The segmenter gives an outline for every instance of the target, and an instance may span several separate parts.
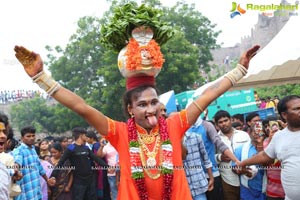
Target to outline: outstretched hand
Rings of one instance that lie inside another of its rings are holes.
[[[256,55],[258,50],[259,50],[260,46],[258,45],[256,45],[254,46],[246,51],[247,52],[244,52],[240,58],[239,63],[240,64],[244,66],[244,67],[248,69],[249,67],[250,60]]]
[[[43,62],[39,54],[37,54],[21,46],[15,46],[14,51],[15,51],[15,55],[16,57],[23,66],[27,74],[31,77],[35,76],[37,74],[43,70]]]

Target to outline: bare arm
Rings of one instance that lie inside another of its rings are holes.
[[[223,153],[225,155],[230,158],[230,159],[236,163],[239,161],[236,157],[229,149],[230,148],[226,149]]]
[[[210,139],[215,145],[217,149],[218,150],[222,152],[222,154],[223,154],[231,160],[235,162],[239,161],[238,160],[234,154],[230,151],[228,146],[223,142],[220,136],[219,136],[212,123],[205,121],[203,121],[203,125],[204,125],[207,131],[207,134]],[[218,161],[217,158],[216,160]]]
[[[208,190],[208,191],[212,191],[214,188],[214,179],[212,171],[212,167],[208,168],[207,167],[207,172],[209,177]]]
[[[101,112],[90,106],[80,97],[66,88],[61,87],[56,93],[54,93],[52,97],[56,99],[56,100],[76,113],[82,117],[92,126],[102,135],[107,135],[108,126],[107,125],[107,120],[105,116]]]
[[[182,141],[181,145],[182,153],[182,160],[185,160],[188,153],[187,149],[186,148],[183,143]]]
[[[74,93],[63,87],[61,87],[51,96],[63,105],[67,107],[82,117],[102,135],[107,135],[108,126],[106,117],[102,113],[90,106],[80,97]],[[16,54],[15,55],[21,64],[23,65],[24,69],[29,76],[32,77],[43,71],[43,62],[39,54],[32,52],[21,46],[15,46],[14,50],[15,50]]]
[[[70,176],[69,179],[68,183],[66,187],[67,188],[67,192],[69,192],[71,187],[72,187],[73,181],[73,175],[72,170],[69,175]]]
[[[242,161],[238,164],[237,165],[241,167],[242,167],[258,164],[262,165],[269,164],[274,162],[274,159],[270,158],[265,152],[266,151],[262,151],[260,152],[256,155],[252,157]]]
[[[196,104],[192,103],[187,109],[188,119],[190,124],[194,124],[198,117],[206,108],[210,103],[218,97],[229,89],[232,85],[230,79],[226,78],[222,78],[209,87],[205,90],[204,90],[203,94],[198,97],[199,98],[195,100]],[[248,69],[250,60],[251,60],[253,56],[255,56],[259,48],[258,44],[242,54],[241,58],[240,56],[239,64],[243,65],[246,69]]]

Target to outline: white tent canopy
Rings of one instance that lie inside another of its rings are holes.
[[[266,87],[291,83],[300,83],[300,41],[299,43],[300,35],[300,29],[298,28],[300,24],[300,16],[291,16],[289,20],[279,33],[274,37],[268,45],[264,48],[251,60],[247,76],[240,81],[231,89],[242,89],[260,87]]]
[[[291,16],[289,20],[286,24],[281,30],[271,41],[268,45],[258,52],[258,54],[251,60],[247,76],[242,79],[236,85],[232,87],[232,90],[238,90],[250,88],[260,87],[284,84],[291,83],[300,83],[300,31],[299,27],[300,23],[300,16]],[[194,98],[198,96],[208,87],[216,81],[213,81],[197,89],[194,94]]]
[[[271,41],[266,47],[259,51],[257,55],[251,60],[248,72],[247,77],[253,74],[256,74],[263,70],[267,70],[271,68],[276,65],[280,65],[290,60],[297,60],[300,56],[300,41],[299,43],[300,35],[300,31],[299,27],[300,23],[300,16],[291,16],[289,20],[286,24],[281,30]]]

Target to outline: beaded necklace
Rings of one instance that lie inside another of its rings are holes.
[[[129,149],[131,168],[131,176],[134,180],[137,187],[138,193],[140,200],[148,200],[148,193],[146,188],[145,179],[144,169],[143,168],[147,169],[147,166],[143,166],[145,162],[143,164],[141,158],[143,153],[141,147],[138,137],[137,130],[134,118],[130,118],[127,122],[128,126],[129,138],[130,143],[129,145]],[[159,133],[161,141],[161,145],[162,159],[161,166],[158,166],[163,177],[163,200],[170,200],[171,198],[173,177],[172,146],[169,138],[169,134],[168,134],[166,121],[163,117],[159,117]]]

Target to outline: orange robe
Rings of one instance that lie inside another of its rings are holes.
[[[184,170],[182,167],[181,148],[181,142],[185,132],[190,126],[188,123],[187,118],[186,111],[184,110],[179,113],[168,118],[167,119],[167,124],[169,136],[173,147],[173,156],[174,174],[172,186],[172,191],[171,200],[192,200],[191,194],[189,188]],[[128,128],[126,123],[122,122],[114,121],[108,118],[109,128],[107,138],[114,147],[115,147],[119,154],[119,160],[121,173],[120,178],[120,183],[118,191],[118,200],[139,200],[138,194],[136,188],[134,181],[131,177],[130,163],[129,148]],[[149,200],[162,200],[163,183],[163,179],[162,175],[157,179],[153,179],[149,178],[147,174],[144,172],[146,185],[149,197]],[[156,161],[158,162],[158,155]]]

